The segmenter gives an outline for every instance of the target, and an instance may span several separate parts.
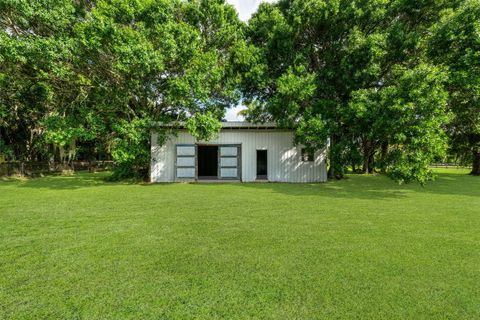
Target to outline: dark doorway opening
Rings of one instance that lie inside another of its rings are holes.
[[[266,180],[268,179],[267,160],[267,150],[257,150],[257,180]]]
[[[218,146],[198,146],[198,179],[218,179]]]

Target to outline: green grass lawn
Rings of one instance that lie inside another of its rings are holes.
[[[382,176],[351,176],[346,180],[312,185],[280,184],[186,184],[152,185],[103,182],[106,174],[81,174],[71,177],[49,177],[23,181],[0,181],[0,319],[220,319],[306,319],[349,318],[418,319],[423,318],[480,319],[480,178],[468,176],[462,170],[443,170],[436,181],[423,188],[417,185],[400,186]]]

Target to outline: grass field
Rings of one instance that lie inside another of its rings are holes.
[[[462,170],[443,170],[436,181],[423,188],[417,185],[399,186],[382,176],[350,176],[347,180],[311,185],[279,184],[193,184],[149,185],[104,182],[105,174],[81,174],[71,177],[49,177],[23,181],[0,181],[0,319],[220,319],[283,319],[368,318],[399,319],[480,319],[480,178],[468,176]]]

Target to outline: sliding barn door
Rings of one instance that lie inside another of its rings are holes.
[[[219,178],[226,180],[241,180],[241,147],[237,145],[219,146]]]
[[[176,179],[186,179],[191,180],[196,179],[196,145],[176,145]]]

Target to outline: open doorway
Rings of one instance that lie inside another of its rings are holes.
[[[257,150],[257,169],[256,176],[257,180],[267,180],[268,178],[267,157],[267,150]]]
[[[218,179],[218,146],[198,146],[198,179],[210,180]]]

